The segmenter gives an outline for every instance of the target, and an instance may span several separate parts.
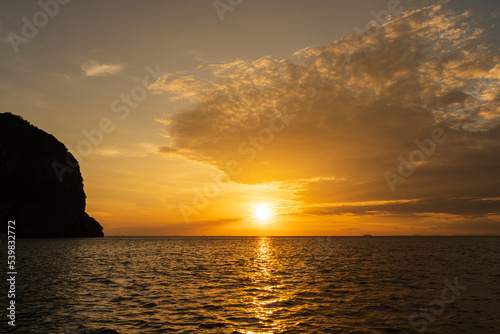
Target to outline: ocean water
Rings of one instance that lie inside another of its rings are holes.
[[[8,287],[2,279],[1,332],[14,333],[305,333],[500,333],[500,238],[489,237],[168,237],[107,237],[96,239],[17,239],[16,327],[7,326],[6,313]],[[4,260],[6,244],[2,244]]]

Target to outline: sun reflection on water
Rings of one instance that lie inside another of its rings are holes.
[[[259,331],[258,333],[273,333],[285,327],[279,321],[275,315],[276,312],[282,309],[282,307],[273,305],[281,302],[285,299],[279,289],[283,287],[281,283],[281,278],[272,274],[275,270],[276,263],[271,250],[271,240],[267,237],[260,237],[256,249],[256,255],[254,259],[254,271],[251,277],[252,285],[256,287],[255,293],[250,303],[249,307],[250,311],[263,327],[263,331]],[[243,331],[247,334],[257,333],[253,331]]]

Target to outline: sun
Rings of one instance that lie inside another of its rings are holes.
[[[269,219],[271,217],[272,213],[271,209],[265,204],[258,204],[255,208],[255,216],[259,219],[264,221]]]

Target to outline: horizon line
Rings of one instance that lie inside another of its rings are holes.
[[[264,236],[254,235],[249,236],[239,235],[104,235],[104,237],[250,237],[314,237],[334,237],[338,238],[347,237],[408,237],[500,237],[500,234],[466,234],[444,235],[420,235],[416,234],[414,235],[340,235],[276,235],[268,235]]]

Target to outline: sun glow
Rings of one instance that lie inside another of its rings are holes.
[[[271,209],[265,204],[260,204],[255,207],[255,216],[259,219],[264,221],[269,219],[271,217],[272,213]]]

